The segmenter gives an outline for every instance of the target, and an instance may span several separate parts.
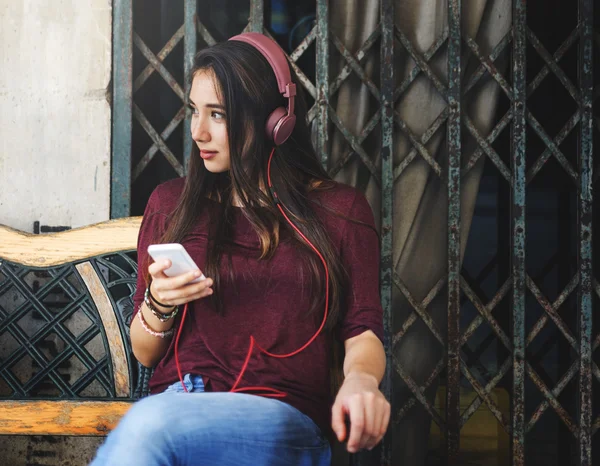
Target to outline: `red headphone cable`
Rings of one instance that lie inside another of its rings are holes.
[[[262,348],[251,334],[250,343],[247,355],[241,370],[235,382],[230,391],[238,393],[251,391],[268,392],[261,395],[265,397],[282,398],[287,395],[285,392],[268,387],[255,386],[238,388],[239,383],[240,383],[249,363],[254,347],[264,354],[271,357],[280,359],[292,357],[305,349],[318,337],[325,325],[328,313],[329,297],[329,274],[327,264],[323,256],[317,249],[290,219],[283,209],[284,206],[279,199],[273,187],[271,180],[271,163],[275,150],[275,146],[271,152],[268,163],[268,169],[267,173],[268,181],[268,186],[276,205],[286,220],[292,227],[306,242],[318,256],[322,262],[325,270],[326,283],[325,304],[324,316],[320,326],[316,332],[303,346],[292,352],[285,354],[274,354]],[[176,337],[174,351],[177,370],[180,381],[185,392],[188,391],[183,381],[182,370],[179,362],[178,351],[179,340],[188,309],[188,304],[186,302],[182,315]]]

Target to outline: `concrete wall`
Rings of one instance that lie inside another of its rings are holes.
[[[25,231],[32,231],[34,221],[40,221],[41,225],[76,227],[108,219],[110,202],[110,132],[111,110],[106,96],[111,74],[112,11],[111,0],[0,0],[0,223]]]
[[[110,135],[111,109],[106,97],[111,75],[112,0],[0,0],[0,223],[24,231],[32,232],[34,220],[42,225],[76,227],[108,219],[110,202]],[[82,466],[88,464],[102,438],[32,437],[0,437],[0,464],[13,466],[40,465]],[[3,354],[5,340],[0,336],[0,354]],[[13,297],[9,291],[0,300],[9,300]],[[27,322],[19,324],[27,326],[32,317],[29,313]]]

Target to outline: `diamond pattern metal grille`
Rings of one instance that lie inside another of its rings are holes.
[[[2,261],[0,265],[0,343],[3,357],[0,363],[0,397],[5,399],[48,398],[115,398],[115,383],[107,337],[95,305],[74,264],[44,269],[33,269]],[[132,297],[135,287],[137,267],[134,254],[115,254],[91,260],[105,289],[119,311],[116,317],[122,334],[128,339],[129,325],[132,313]],[[134,381],[130,396],[137,397],[147,393],[148,370],[137,364],[131,355],[127,355],[130,369],[130,379]]]
[[[591,442],[600,425],[599,410],[592,411],[591,398],[600,381],[598,353],[600,330],[596,323],[600,285],[592,274],[592,191],[598,187],[598,173],[592,171],[592,140],[598,140],[600,120],[591,112],[600,95],[592,64],[593,45],[600,48],[600,36],[592,30],[591,0],[579,0],[571,6],[580,12],[571,30],[557,46],[550,47],[527,18],[524,2],[512,2],[512,27],[490,50],[461,29],[461,3],[448,1],[448,24],[425,51],[411,41],[409,31],[394,22],[396,1],[380,0],[380,21],[361,46],[350,51],[333,31],[330,2],[317,0],[313,25],[288,57],[312,103],[308,120],[314,125],[317,153],[334,178],[350,167],[359,167],[358,186],[363,188],[373,180],[381,199],[382,283],[388,365],[383,387],[389,397],[394,390],[393,380],[401,379],[412,395],[394,402],[392,427],[377,464],[393,464],[391,449],[394,428],[417,407],[422,407],[438,427],[445,442],[442,454],[449,464],[460,464],[461,432],[482,408],[488,410],[511,441],[510,454],[512,464],[525,464],[525,444],[534,445],[536,430],[550,417],[560,424],[580,464],[591,464]],[[396,218],[394,190],[415,165],[423,163],[448,194],[448,270],[425,296],[417,296],[394,269],[392,233],[402,219]],[[184,0],[183,24],[155,55],[135,32],[133,43],[149,63],[140,75],[130,81],[135,95],[152,75],[158,75],[177,97],[180,108],[165,128],[154,129],[132,98],[131,113],[151,139],[151,147],[133,168],[132,181],[148,175],[151,159],[162,156],[178,176],[186,170],[166,142],[185,121],[185,83],[175,80],[163,64],[180,41],[187,41],[185,60],[194,55],[196,40],[209,45],[220,39],[194,1]],[[484,159],[486,174],[494,173],[498,203],[506,206],[494,214],[505,230],[495,233],[498,251],[476,270],[461,266],[461,185]],[[576,261],[561,260],[556,252],[533,268],[526,259],[528,218],[527,202],[548,180],[549,172],[570,194]],[[416,380],[393,351],[417,325],[423,325],[443,351],[425,380]],[[425,81],[437,92],[441,110],[425,130],[415,130],[398,109],[416,84]],[[359,80],[374,110],[360,129],[352,129],[335,108],[342,88],[351,80]],[[488,132],[481,130],[466,108],[484,82],[493,83],[498,94],[497,117]],[[560,88],[569,109],[557,128],[549,126],[547,115],[539,114],[538,95],[546,93],[547,85]],[[265,19],[265,1],[251,0],[248,6],[249,22],[245,29],[272,34]],[[392,296],[403,296],[413,311],[402,321],[393,314]],[[447,323],[430,314],[433,302],[447,299]],[[439,383],[446,389],[444,406],[427,394]],[[394,159],[395,141],[401,138],[410,146],[405,156]],[[408,63],[406,75],[395,76],[394,58],[401,56]],[[557,370],[546,366],[554,351],[564,354]],[[329,157],[333,139],[343,141],[342,153]],[[562,270],[553,292],[547,289],[557,266]],[[438,141],[445,141],[447,156],[439,157]],[[496,394],[500,392],[510,395],[510,408]],[[379,69],[371,71],[368,61],[378,57]],[[467,392],[472,394],[463,407],[460,397]],[[301,65],[314,59],[315,70]],[[376,151],[371,141],[379,139]]]

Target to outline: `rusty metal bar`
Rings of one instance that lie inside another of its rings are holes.
[[[183,122],[183,135],[184,139],[183,150],[183,164],[186,174],[193,145],[191,134],[191,110],[188,104],[189,96],[191,85],[191,71],[193,67],[193,60],[197,50],[197,46],[198,34],[196,26],[197,22],[196,10],[197,6],[197,0],[185,0],[184,7],[184,28],[185,32],[184,39],[184,98],[185,118]]]
[[[395,29],[396,35],[398,39],[415,62],[416,66],[426,75],[442,97],[445,97],[447,93],[447,88],[430,65],[416,49],[414,46],[402,31],[396,25]]]
[[[526,361],[526,372],[530,379],[539,390],[542,395],[543,395],[567,428],[577,438],[579,434],[579,430],[576,422],[574,421],[566,410],[559,402],[550,389],[546,385],[542,379],[532,367],[529,361]]]
[[[557,398],[566,386],[575,375],[578,371],[578,364],[576,360],[565,374],[564,374],[551,392],[552,397]],[[550,406],[550,402],[548,400],[544,400],[538,407],[534,412],[527,425],[526,431],[528,432],[532,430],[535,424],[541,417],[545,410]]]
[[[460,381],[461,377],[460,316],[460,219],[461,207],[460,203],[461,175],[461,67],[461,0],[449,0],[448,5],[449,36],[448,43],[448,92],[447,97],[449,110],[447,138],[448,152],[448,252],[448,309],[447,332],[447,379],[446,383],[447,429],[447,465],[460,465]]]
[[[492,144],[512,120],[512,112],[509,110],[501,119],[491,132],[485,140],[488,144]],[[479,145],[476,150],[471,157],[468,162],[463,169],[462,173],[463,175],[470,171],[474,167],[476,163],[484,152],[484,149]],[[500,169],[500,175],[502,174]]]
[[[366,57],[371,48],[379,38],[381,34],[381,28],[377,27],[362,45],[354,54],[354,55],[359,63]],[[338,91],[342,84],[351,73],[352,67],[349,61],[348,61],[336,78],[332,80],[330,88],[330,96],[333,96]]]
[[[155,70],[160,74],[163,79],[176,95],[184,102],[184,92],[180,85],[163,64],[158,60],[156,56],[139,36],[135,31],[133,34],[133,39],[134,43],[142,53]]]
[[[295,50],[290,53],[289,57],[291,61],[296,62],[309,47],[315,41],[317,32],[317,28],[318,27],[314,26],[309,33],[301,42],[296,48]]]
[[[486,66],[482,63],[480,63],[477,69],[470,77],[464,87],[464,93],[465,95],[470,92],[473,88],[485,74],[487,70]],[[490,54],[487,58],[493,63],[497,60],[500,55],[509,44],[512,40],[512,36],[510,30],[499,43],[495,46]]]
[[[434,405],[427,400],[425,395],[413,378],[408,374],[394,355],[392,355],[392,360],[396,371],[411,391],[413,395],[421,404],[431,417],[438,425],[442,431],[446,431],[446,423],[437,410]]]
[[[394,100],[397,101],[406,91],[414,81],[418,77],[422,71],[418,66],[414,66],[406,78],[397,88],[394,95]],[[430,60],[446,42],[448,38],[448,32],[444,31],[435,41],[427,51],[423,55],[425,62],[429,62]]]
[[[418,315],[442,347],[446,344],[442,333],[437,325],[427,310],[426,307],[418,303],[414,298],[406,286],[395,272],[393,275],[393,282],[403,294],[414,310],[415,317]],[[410,318],[403,323],[403,328],[409,327],[414,321]]]
[[[384,312],[384,329],[385,333],[384,342],[386,353],[386,368],[382,388],[387,399],[391,402],[392,398],[392,376],[393,372],[392,351],[393,320],[392,316],[393,232],[393,189],[394,185],[393,168],[394,97],[394,0],[381,0],[380,14],[381,30],[381,44],[380,48],[381,66],[380,70],[381,126],[382,136],[381,159],[381,281],[380,285],[381,299]],[[384,437],[379,464],[384,465],[392,465],[392,440],[393,424]]]
[[[423,392],[436,380],[445,367],[445,357],[441,357],[438,363],[423,385],[419,387],[419,391]],[[416,399],[414,396],[409,398],[408,402],[399,410],[395,416],[392,414],[393,419],[392,420],[393,424],[395,424],[401,420],[406,414],[417,402],[417,397]]]
[[[360,146],[371,133],[373,131],[380,119],[380,114],[376,113],[363,128],[360,133],[356,138],[356,143]],[[344,155],[344,156],[339,159],[335,166],[332,167],[329,171],[330,177],[335,177],[340,170],[345,167],[349,159],[356,154],[356,153],[351,146]]]
[[[510,369],[512,363],[511,358],[507,358],[497,373],[482,390],[487,394],[491,393],[492,389],[496,387],[500,381]],[[468,408],[463,413],[461,417],[461,429],[471,417],[477,410],[484,401],[484,397],[478,396],[472,402]],[[510,425],[508,420],[505,420],[503,415],[498,416],[499,412],[496,412],[497,419],[502,423],[502,427],[506,430],[507,433],[510,433]],[[490,401],[488,397],[488,403]]]
[[[475,40],[468,36],[465,37],[465,42],[479,61],[487,71],[491,77],[494,78],[507,97],[511,98],[511,91],[509,83],[507,82],[505,78],[495,65],[491,55],[490,56],[486,56],[481,53],[479,46]]]
[[[571,177],[576,184],[578,180],[578,176],[574,169],[559,148],[554,142],[552,138],[548,135],[542,126],[530,111],[526,110],[526,119],[530,126],[536,133],[555,157],[558,162]]]
[[[496,308],[508,293],[512,287],[512,279],[509,277],[503,284],[491,301],[484,307],[485,311],[491,315],[493,309]],[[477,329],[485,320],[484,315],[480,312],[478,316],[474,318],[467,328],[463,333],[461,337],[461,346],[467,343],[470,337],[474,334]],[[512,345],[511,343],[506,349],[511,349]]]
[[[196,24],[197,32],[199,37],[197,38],[201,38],[208,46],[213,45],[217,43],[216,39],[212,36],[208,30],[200,20],[196,13]]]
[[[487,139],[482,136],[476,128],[474,124],[465,113],[462,117],[465,123],[465,126],[469,132],[477,142],[479,146],[488,157],[488,158],[497,168],[500,174],[510,183],[511,179],[510,169],[505,165],[500,156],[494,149]]]
[[[111,218],[127,217],[130,213],[131,197],[131,156],[132,134],[132,110],[133,94],[132,90],[133,30],[133,19],[132,0],[114,1],[113,12],[113,77],[112,110],[113,114],[112,123],[112,151],[111,174]]]
[[[184,37],[185,33],[183,24],[156,56],[159,62],[163,63],[166,58]],[[138,91],[148,79],[156,70],[156,68],[150,62],[137,77],[134,82],[133,89],[134,93]]]
[[[532,328],[527,337],[526,345],[529,346],[546,324],[551,317],[555,324],[560,329],[564,336],[577,353],[578,352],[577,345],[575,338],[571,335],[570,331],[558,314],[558,310],[563,304],[572,292],[575,290],[579,283],[579,274],[576,274],[552,305],[529,276],[526,279],[528,288],[536,298],[541,306],[546,312],[536,323]]]
[[[579,234],[578,267],[580,276],[578,292],[579,332],[579,424],[579,460],[581,466],[592,466],[592,379],[592,277],[592,216],[593,144],[593,115],[592,111],[593,91],[593,0],[579,0],[578,9],[578,18],[581,29],[581,36],[579,42],[579,84],[580,94],[579,109],[581,114],[579,152],[579,177],[578,228]]]
[[[164,141],[154,128],[138,106],[133,102],[133,113],[136,119],[154,143],[162,153],[165,158],[173,168],[179,177],[184,176],[184,168],[180,163]]]
[[[437,175],[441,178],[442,176],[442,169],[438,162],[429,156],[428,151],[419,150],[419,146],[413,143],[413,147],[406,157],[402,161],[394,170],[394,177],[396,181],[419,153],[425,159]],[[449,110],[447,106],[438,116],[431,125],[422,135],[419,141],[420,146],[424,147],[437,132],[442,125],[446,122],[449,114]],[[411,133],[407,131],[408,127],[399,117],[398,111],[396,113],[396,122],[404,130],[410,139]]]
[[[262,33],[264,29],[264,0],[251,0],[250,3],[249,31]]]
[[[381,27],[377,27],[369,37],[355,54],[356,58],[359,62],[365,58],[370,49],[381,35]],[[335,79],[330,83],[329,94],[330,99],[337,92],[345,80],[351,73],[351,66],[347,63]],[[364,127],[356,139],[358,145],[361,145],[364,141],[371,133],[379,122],[381,117],[380,112],[376,112]],[[330,176],[335,177],[338,173],[356,153],[351,146],[344,155],[338,159],[337,163],[329,171]],[[318,107],[316,104],[309,113],[309,121],[313,119]]]
[[[505,417],[498,406],[489,395],[494,386],[489,384],[484,388],[477,379],[470,372],[465,362],[461,360],[460,364],[462,372],[465,376],[471,386],[475,391],[480,399],[483,400],[491,412],[505,430],[509,430],[508,426],[509,422]],[[460,421],[460,425],[464,424],[462,418]],[[506,369],[508,370],[508,365],[506,365]]]
[[[409,139],[414,148],[431,167],[438,177],[442,177],[443,173],[442,168],[438,162],[431,156],[428,150],[425,145],[420,143],[417,136],[403,120],[402,120],[398,111],[395,111],[395,121],[398,126],[406,135]],[[408,165],[404,164],[404,168]]]
[[[356,74],[378,102],[380,101],[380,95],[379,90],[375,84],[367,75],[364,69],[361,67],[359,61],[354,56],[335,35],[332,35],[332,42],[346,61],[348,65]]]
[[[565,54],[577,40],[580,34],[580,26],[578,25],[571,33],[565,41],[561,45],[552,56],[552,58],[557,64]],[[550,72],[550,68],[546,64],[538,73],[528,86],[527,93],[528,97],[538,88],[541,82]]]
[[[134,167],[132,175],[132,182],[135,182],[140,175],[141,175],[152,160],[157,152],[160,150],[158,145],[154,143],[143,156],[138,164]],[[185,117],[185,110],[183,106],[159,136],[162,141],[166,141]]]
[[[581,115],[579,109],[567,122],[559,132],[553,141],[553,147],[559,147],[566,138],[579,122]],[[546,147],[542,155],[540,156],[529,170],[527,174],[527,184],[529,184],[534,177],[538,174],[552,154],[552,148]],[[571,176],[577,179],[577,175],[573,172]]]
[[[578,101],[580,96],[578,91],[560,67],[554,60],[550,53],[549,53],[541,42],[528,27],[527,34],[527,38],[530,43],[544,61],[546,65],[554,74],[575,101]]]
[[[511,445],[513,466],[525,466],[525,414],[524,410],[525,398],[525,301],[526,288],[525,267],[525,223],[526,179],[525,175],[526,161],[526,39],[526,0],[513,0],[512,7],[513,27],[512,72],[513,84],[512,115],[511,168],[512,172],[511,221],[512,250],[511,263],[513,281],[512,308],[513,366],[511,420]]]
[[[380,176],[376,167],[367,153],[359,144],[356,137],[347,129],[329,102],[325,106],[329,111],[329,115],[331,120],[351,146],[354,152],[358,154],[365,167],[369,170],[370,174],[379,186],[381,186],[381,181]]]
[[[393,275],[393,282],[400,290],[404,294],[411,305],[415,310],[417,305],[425,310],[438,295],[446,284],[446,276],[440,278],[422,302],[419,305],[410,294],[407,296],[402,289],[402,286],[405,286],[399,278],[398,274],[394,272]],[[392,343],[394,347],[404,336],[408,330],[417,320],[418,313],[414,310],[413,310],[408,318],[404,322],[401,328],[393,337]]]
[[[320,158],[324,168],[328,167],[328,140],[329,84],[329,0],[317,0],[317,28],[316,51],[316,63],[317,103],[318,110],[317,119],[317,141],[316,146],[317,154]]]
[[[491,313],[491,309],[484,305],[468,283],[462,276],[460,279],[461,288],[470,301],[479,313],[485,320],[491,328],[496,337],[501,341],[508,350],[510,350],[512,346],[510,342],[509,338],[503,330],[501,326]],[[464,336],[461,336],[461,345],[466,343],[468,340],[463,340]]]

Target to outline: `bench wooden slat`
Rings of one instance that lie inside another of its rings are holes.
[[[134,402],[86,401],[0,401],[0,435],[71,435],[104,436],[114,429],[121,418],[130,408]]]
[[[130,397],[129,367],[126,355],[125,343],[121,334],[115,313],[108,295],[92,265],[88,262],[77,264],[76,268],[79,272],[98,310],[108,341],[115,383],[115,393],[117,397]]]
[[[142,217],[128,217],[104,222],[80,228],[54,233],[39,235],[21,232],[0,224],[0,258],[31,267],[46,267],[59,265],[117,251],[135,250],[137,246],[137,238]]]

